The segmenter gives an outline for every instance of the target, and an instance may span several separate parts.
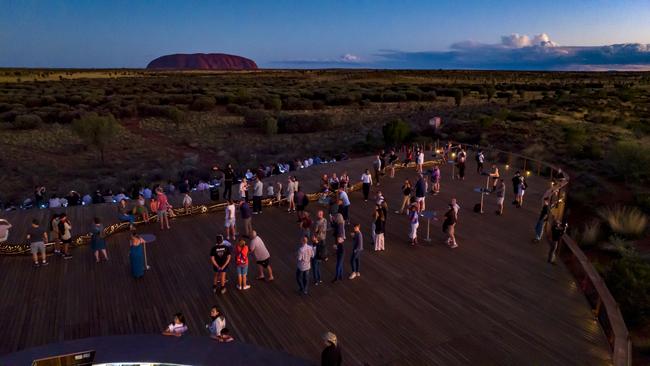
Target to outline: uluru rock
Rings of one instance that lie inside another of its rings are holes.
[[[179,69],[220,70],[254,70],[258,69],[256,63],[250,59],[235,55],[215,53],[206,54],[200,53],[195,54],[175,54],[162,56],[155,59],[147,65],[147,69],[162,69],[175,70]]]

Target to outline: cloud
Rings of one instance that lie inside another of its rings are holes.
[[[344,62],[357,62],[361,61],[361,58],[358,56],[351,54],[348,53],[342,56],[341,56],[340,60]]]
[[[650,44],[619,44],[603,46],[560,46],[544,33],[532,36],[516,34],[501,36],[501,42],[493,44],[465,41],[453,43],[448,51],[407,52],[392,50],[380,50],[377,55],[377,66],[383,68],[449,69],[497,69],[520,70],[644,70],[650,67]]]
[[[426,51],[414,52],[386,49],[364,58],[351,54],[346,54],[337,58],[310,60],[293,60],[272,62],[276,67],[304,68],[354,68],[419,69],[479,69],[502,70],[562,70],[569,71],[650,70],[650,44],[629,43],[600,46],[562,46],[552,40],[547,33],[528,35],[515,33],[501,37],[499,43],[484,43],[472,41],[464,41],[452,43],[447,51]]]

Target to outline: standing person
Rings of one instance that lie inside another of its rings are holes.
[[[349,277],[349,279],[354,279],[361,276],[360,271],[360,257],[363,250],[363,238],[362,234],[360,230],[360,225],[358,223],[354,225],[352,241],[353,241],[352,252],[350,262],[351,260],[351,267],[352,273]]]
[[[233,200],[228,200],[228,204],[225,209],[225,218],[226,240],[234,240],[236,237],[235,230],[236,220],[235,213],[236,209],[235,204]]]
[[[267,281],[272,281],[274,280],[272,268],[270,264],[270,254],[264,243],[261,238],[257,234],[254,230],[251,233],[251,237],[249,249],[253,254],[255,258],[258,268],[258,276],[255,278],[258,280],[263,280],[266,278]],[[265,277],[264,269],[268,270],[268,277]]]
[[[275,191],[275,197],[279,207],[280,206],[281,206],[282,195],[283,187],[282,183],[279,181],[276,182]]]
[[[156,190],[156,196],[158,204],[158,209],[157,213],[159,222],[160,222],[160,227],[162,231],[165,227],[169,230],[170,228],[168,211],[170,207],[167,197],[164,193],[162,188],[158,187]]]
[[[103,231],[104,227],[98,217],[95,217],[93,221],[93,225],[91,229],[91,247],[94,253],[96,263],[100,263],[100,251],[104,257],[104,261],[108,261],[105,239],[103,237]]]
[[[134,229],[132,229],[130,239],[129,241],[130,245],[129,257],[130,261],[131,270],[133,277],[137,279],[143,277],[145,270],[144,251],[143,246],[145,242],[144,239],[140,237]]]
[[[312,220],[311,220],[309,212],[305,211],[304,211],[300,220],[300,224],[299,225],[301,232],[301,237],[307,237],[308,239],[311,238],[311,232]]]
[[[417,166],[416,171],[421,174],[423,171],[423,167],[425,156],[423,151],[419,149],[418,148],[417,157]]]
[[[483,153],[482,149],[479,149],[475,157],[477,165],[477,173],[479,174],[483,174],[483,170],[485,159],[484,153]]]
[[[535,228],[535,233],[536,233],[535,237],[534,242],[540,242],[544,231],[544,228],[549,217],[550,211],[550,202],[548,197],[543,198],[543,206],[540,212]]]
[[[317,238],[318,242],[323,243],[326,241],[327,225],[327,219],[325,219],[325,215],[323,210],[319,210],[317,213],[317,217],[314,223],[313,235]]]
[[[30,250],[34,263],[34,267],[39,268],[38,254],[40,251],[41,255],[42,265],[47,266],[48,264],[46,254],[45,243],[47,243],[48,239],[47,233],[45,229],[41,228],[38,219],[33,219],[30,227],[27,232],[27,240],[30,244]]]
[[[252,227],[252,214],[250,206],[247,201],[243,200],[239,204],[240,212],[240,216],[242,221],[244,236],[250,238],[253,230]],[[235,234],[233,232],[233,241]]]
[[[226,290],[225,283],[226,285],[226,277],[228,266],[231,260],[231,255],[230,248],[225,243],[222,235],[217,235],[216,240],[216,244],[211,248],[210,255],[210,260],[213,267],[214,274],[213,281],[213,293],[217,294],[218,289],[221,294],[225,294]]]
[[[146,199],[145,199],[143,194],[139,194],[137,201],[136,199],[136,204],[133,211],[133,215],[139,215],[146,224],[149,220],[149,216],[148,211],[146,207]]]
[[[492,186],[492,190],[493,192],[496,188],[496,185],[498,181],[499,176],[500,178],[499,170],[496,164],[492,164],[492,169],[490,174],[489,175],[492,179],[493,181]]]
[[[205,325],[208,330],[211,338],[217,340],[221,334],[223,329],[226,328],[226,320],[223,314],[219,311],[217,305],[211,307],[210,314],[210,323]]]
[[[373,162],[373,167],[376,185],[378,185],[379,186],[381,170],[382,166],[381,160],[379,155],[378,154],[375,158],[375,160]]]
[[[399,210],[395,211],[395,213],[402,214],[404,214],[410,203],[411,196],[412,192],[412,189],[410,181],[407,178],[401,188],[402,192],[402,203]]]
[[[297,222],[300,222],[303,216],[304,210],[305,208],[306,194],[303,192],[301,187],[298,187],[298,188],[294,195],[294,199],[297,217]]]
[[[342,188],[347,191],[349,185],[349,181],[350,179],[348,174],[347,171],[344,171],[342,175],[340,176],[339,181],[339,188]]]
[[[409,207],[409,217],[410,229],[409,234],[410,243],[413,247],[418,244],[417,237],[417,232],[419,225],[419,206],[416,202]]]
[[[297,186],[295,177],[292,176],[288,178],[287,188],[287,192],[288,206],[287,212],[291,213],[291,212],[296,210],[295,198],[295,194],[297,190]]]
[[[374,232],[375,236],[374,241],[374,251],[384,251],[385,249],[384,237],[385,227],[385,215],[382,209],[381,204],[378,204],[375,211]]]
[[[395,149],[391,149],[391,151],[389,156],[388,167],[389,165],[390,175],[389,173],[390,178],[394,178],[395,174],[395,164],[396,166],[398,160],[398,156],[395,151]]]
[[[408,163],[409,165],[413,160],[413,151],[411,148],[407,148],[406,155],[403,165],[404,168],[408,167]]]
[[[515,198],[512,203],[513,205],[517,205],[518,203],[517,196],[518,198],[519,187],[521,183],[521,175],[520,171],[516,171],[515,174],[511,180],[512,182],[513,195]]]
[[[246,178],[243,178],[240,183],[239,186],[239,199],[242,200],[248,201],[248,183]]]
[[[271,204],[271,206],[273,205],[273,201],[275,198],[274,186],[272,183],[267,185],[266,194],[267,198],[270,200]]]
[[[325,242],[320,240],[316,234],[314,234],[311,239],[312,241],[312,248],[314,252],[314,257],[313,255],[311,265],[312,271],[314,284],[318,285],[322,283],[320,269],[321,262],[327,260],[327,250]]]
[[[256,176],[255,181],[255,182],[253,186],[253,214],[258,214],[262,213],[262,208],[263,188],[263,184],[260,178]]]
[[[431,175],[432,191],[431,191],[433,195],[435,195],[439,194],[440,190],[440,186],[441,174],[439,166],[437,165],[438,164],[434,165],[433,170]]]
[[[184,208],[185,212],[185,214],[188,214],[188,216],[191,212],[192,200],[192,198],[189,193],[184,193],[183,195],[183,199],[182,204]]]
[[[339,191],[339,199],[341,200],[341,204],[339,207],[339,212],[343,215],[343,219],[344,217],[346,223],[349,224],[349,211],[351,203],[347,193],[344,189],[340,188]]]
[[[552,264],[556,264],[556,257],[560,242],[567,229],[567,225],[562,223],[558,220],[556,220],[551,230],[552,244],[549,250],[547,262]]]
[[[344,246],[343,246],[345,239],[345,220],[342,215],[343,214],[339,213],[335,216],[334,225],[335,245],[334,245],[336,252],[336,266],[335,277],[332,283],[334,283],[338,280],[343,280],[343,268]]]
[[[496,198],[498,208],[497,209],[496,214],[498,215],[502,215],[503,213],[505,195],[506,187],[505,183],[503,179],[499,179],[495,193],[496,193]]]
[[[455,227],[457,220],[457,212],[453,204],[449,204],[448,211],[444,214],[445,219],[443,223],[443,231],[448,235],[447,244],[450,248],[457,248],[458,246],[455,237]]]
[[[224,194],[223,196],[225,200],[231,200],[232,198],[232,188],[235,174],[231,164],[227,164],[226,168],[224,170],[223,168],[224,184]]]
[[[244,239],[240,239],[237,246],[235,251],[236,265],[238,277],[238,284],[237,288],[240,290],[248,290],[251,286],[247,282],[247,277],[249,260],[248,257],[249,249]]]
[[[54,255],[62,255],[61,248],[61,239],[59,230],[60,214],[54,214],[51,218],[49,224],[50,234],[49,239],[54,241]]]
[[[59,221],[58,228],[62,243],[63,243],[63,253],[64,259],[71,259],[72,257],[69,252],[70,245],[72,242],[72,225],[68,219],[66,214],[62,213],[59,217]]]
[[[337,173],[332,173],[332,175],[329,179],[328,183],[329,185],[329,189],[332,191],[337,191],[340,185],[340,181],[336,174]]]
[[[385,150],[382,149],[379,155],[380,163],[380,173],[381,175],[385,174],[386,162],[386,158],[387,154],[386,154]],[[379,182],[379,180],[376,181]]]
[[[336,335],[330,332],[326,332],[322,338],[326,346],[321,355],[321,366],[342,366],[342,357],[340,347],[339,347]]]
[[[521,208],[523,204],[523,200],[525,192],[526,188],[527,189],[528,185],[524,176],[522,175],[520,178],[520,185],[519,183],[516,199],[517,203],[516,206],[517,208]]]
[[[422,173],[418,174],[418,179],[415,186],[415,193],[416,201],[418,204],[418,213],[422,213],[425,209],[426,184]]]
[[[368,202],[368,198],[370,191],[371,186],[373,181],[369,171],[367,168],[363,174],[362,174],[361,178],[363,195],[364,197],[364,201]]]
[[[461,147],[459,154],[458,152],[457,160],[458,176],[460,180],[464,180],[466,164],[466,154],[465,150]]]
[[[301,244],[298,250],[297,257],[297,264],[296,277],[300,292],[305,295],[308,295],[309,273],[311,266],[311,261],[315,254],[312,247],[308,244],[309,238],[304,236],[301,239]]]

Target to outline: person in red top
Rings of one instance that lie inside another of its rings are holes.
[[[237,288],[240,290],[246,290],[250,288],[250,285],[247,284],[247,276],[249,260],[248,257],[249,249],[246,244],[245,240],[241,239],[238,243],[236,248],[235,255],[238,279],[238,284]]]
[[[158,203],[157,212],[159,223],[162,231],[166,225],[166,229],[170,229],[168,214],[169,204],[167,197],[163,192],[162,188],[158,187],[156,190],[156,195]]]

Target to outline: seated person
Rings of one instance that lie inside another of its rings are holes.
[[[54,208],[60,208],[61,206],[61,202],[57,195],[53,195],[49,200],[49,206],[47,207]]]
[[[184,316],[180,313],[176,313],[174,316],[173,322],[169,324],[167,328],[162,332],[162,335],[169,336],[174,336],[179,337],[183,335],[188,329],[188,328],[185,324]]]
[[[128,222],[132,225],[135,221],[135,217],[131,214],[129,212],[128,208],[126,204],[126,201],[127,200],[123,199],[119,201],[117,209],[118,211],[118,219],[122,222]]]
[[[0,243],[8,240],[9,232],[9,230],[12,226],[8,221],[4,219],[0,219]]]
[[[215,338],[220,342],[222,342],[226,343],[234,341],[234,337],[230,336],[228,328],[223,328],[221,331],[220,335]]]
[[[134,217],[138,215],[142,218],[143,221],[147,222],[149,221],[149,217],[148,212],[146,205],[146,201],[143,194],[140,194],[133,209],[133,213]]]
[[[93,203],[93,198],[88,194],[87,194],[83,196],[82,200],[82,204],[85,205],[89,205]]]

